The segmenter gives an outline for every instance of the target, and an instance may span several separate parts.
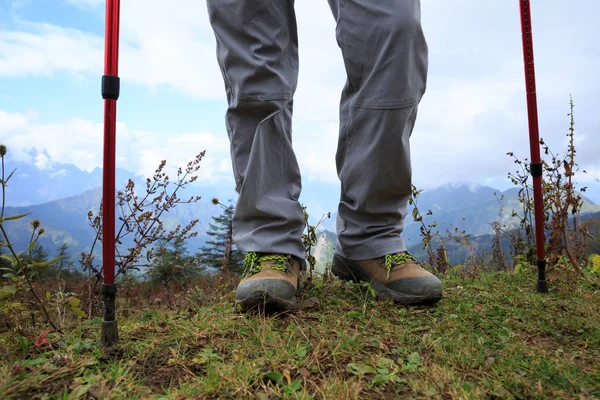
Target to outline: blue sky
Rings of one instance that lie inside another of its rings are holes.
[[[422,0],[424,28],[430,51],[428,90],[422,101],[412,143],[414,183],[425,188],[460,182],[483,184],[503,189],[511,186],[505,175],[515,168],[506,152],[529,156],[518,0]],[[118,166],[140,174],[150,174],[161,159],[183,164],[203,149],[208,150],[200,179],[207,184],[233,183],[224,118],[226,104],[222,79],[216,63],[214,37],[208,23],[205,0],[126,0],[122,2],[120,74],[122,89],[118,105]],[[51,170],[54,163],[71,163],[89,172],[102,164],[102,103],[99,86],[103,71],[104,33],[104,0],[0,0],[0,141],[9,145],[13,159]],[[564,152],[568,127],[569,95],[574,95],[580,166],[600,178],[600,53],[598,20],[600,1],[579,0],[567,3],[557,0],[532,0],[532,6],[541,136],[557,151]],[[295,103],[294,142],[305,183],[337,187],[334,158],[337,136],[339,95],[345,79],[342,60],[334,38],[334,22],[325,0],[296,1],[300,39],[300,77]],[[588,176],[581,176],[581,184],[595,185]]]

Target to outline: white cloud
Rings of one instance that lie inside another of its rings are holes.
[[[34,158],[34,164],[38,169],[43,170],[47,170],[52,169],[52,161],[43,153],[37,153]]]
[[[50,175],[51,178],[60,177],[66,176],[66,169],[61,169],[51,174]]]
[[[294,143],[294,147],[303,178],[310,181],[319,181],[338,185],[339,181],[337,175],[335,161],[335,153],[337,145],[338,135],[338,126],[332,124],[316,130],[299,128],[295,130],[296,139]]]
[[[30,31],[0,31],[0,77],[39,75],[51,76],[57,71],[66,71],[72,74],[87,73],[101,73],[103,52],[103,39],[95,35],[77,30],[67,29],[44,23],[24,23]]]
[[[24,114],[10,113],[0,110],[0,136],[9,149],[10,155],[15,160],[35,164],[38,169],[51,169],[54,163],[66,163],[75,165],[82,170],[90,172],[96,168],[102,168],[103,144],[103,125],[80,119],[73,119],[62,124],[44,124],[36,123]],[[150,177],[162,159],[167,160],[170,171],[175,171],[178,166],[183,167],[201,151],[207,150],[199,172],[199,180],[205,183],[214,183],[224,180],[232,180],[229,159],[229,144],[226,136],[200,132],[168,136],[161,133],[130,130],[124,123],[117,123],[117,166]]]

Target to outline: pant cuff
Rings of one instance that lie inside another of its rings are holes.
[[[385,255],[394,253],[403,252],[407,250],[404,240],[401,237],[396,239],[387,241],[383,243],[373,246],[359,246],[342,248],[339,241],[338,241],[335,252],[345,258],[355,261],[372,259],[384,256]]]

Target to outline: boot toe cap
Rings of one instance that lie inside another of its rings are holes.
[[[425,302],[430,301],[437,301],[442,297],[443,287],[441,280],[434,275],[429,276],[399,279],[388,284],[388,288],[395,292],[401,293],[401,294],[418,298]]]
[[[298,310],[298,305],[296,296],[297,290],[290,282],[284,280],[270,279],[261,279],[241,283],[236,290],[236,296],[235,301],[236,309],[242,312],[249,312],[253,310],[262,310],[267,314],[289,311],[294,312]]]

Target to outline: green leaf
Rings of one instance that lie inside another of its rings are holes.
[[[69,306],[78,307],[81,302],[78,298],[74,297],[70,297],[66,299],[65,304],[68,304]]]
[[[4,181],[5,182],[3,182],[5,186],[16,171],[17,169],[15,168]]]
[[[301,379],[297,379],[288,387],[290,388],[294,391],[298,391],[301,389],[302,385],[302,381]]]
[[[12,255],[4,254],[0,254],[0,258],[4,259],[12,263],[14,260]]]
[[[72,313],[77,316],[82,317],[86,317],[86,315],[79,307],[79,306],[81,302],[78,298],[74,297],[67,297],[69,298],[65,299],[63,303],[66,308]]]
[[[298,347],[295,351],[297,356],[301,359],[302,359],[306,356],[307,352],[307,351],[306,347],[302,346],[300,347]]]
[[[367,374],[375,374],[376,372],[374,368],[365,364],[349,363],[346,368],[347,371],[355,375],[361,376]]]
[[[392,368],[396,366],[396,363],[391,359],[383,357],[381,357],[376,361],[376,365],[379,367],[392,367]]]
[[[407,358],[408,363],[416,365],[422,365],[422,360],[420,354],[416,352],[412,352]]]
[[[39,262],[33,261],[32,264],[35,267],[45,267],[54,264],[59,261],[62,257],[57,257],[53,259],[48,261],[43,262]]]
[[[421,357],[418,352],[412,352],[407,358],[406,362],[403,366],[403,371],[411,373],[412,372],[418,372],[423,363]]]
[[[519,263],[515,266],[514,273],[517,274],[521,273],[521,272],[523,268],[521,263]]]
[[[28,213],[15,215],[7,217],[0,219],[0,223],[4,221],[13,220],[19,219],[29,215],[33,213],[30,212]]]
[[[265,373],[265,377],[272,381],[272,382],[277,384],[281,382],[283,376],[281,373],[273,371],[272,371]]]
[[[17,291],[17,288],[13,286],[3,286],[5,287],[0,287],[0,301],[9,297]]]
[[[2,276],[2,277],[7,278],[15,278],[17,277],[13,274],[15,273],[10,272],[12,273],[7,273],[3,275]]]
[[[596,254],[593,254],[588,258],[588,262],[591,268],[591,273],[595,274],[600,272],[600,255]]]
[[[86,395],[89,391],[92,385],[91,383],[89,383],[82,385],[78,386],[70,393],[69,397],[75,399],[79,399]]]

